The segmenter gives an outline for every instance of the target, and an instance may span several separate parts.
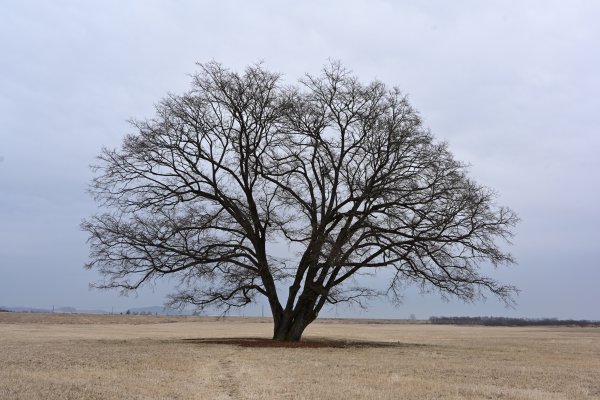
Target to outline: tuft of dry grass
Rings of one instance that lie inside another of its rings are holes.
[[[438,326],[423,324],[380,324],[316,322],[306,332],[307,344],[300,347],[273,347],[268,339],[272,328],[268,319],[227,318],[223,320],[206,317],[103,316],[0,313],[0,399],[346,399],[531,399],[600,399],[600,328],[535,327],[531,328]]]

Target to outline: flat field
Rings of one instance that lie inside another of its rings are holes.
[[[274,347],[260,338],[269,338],[272,323],[267,319],[234,318],[127,316],[0,313],[0,399],[345,399],[533,399],[542,400],[565,399],[600,399],[600,328],[540,327],[465,327],[415,324],[339,322],[329,321],[316,322],[306,330],[306,347]]]

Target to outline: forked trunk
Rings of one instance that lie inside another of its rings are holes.
[[[279,318],[274,318],[274,329],[273,340],[286,341],[291,341],[295,342],[300,341],[303,333],[306,328],[317,317],[313,317],[304,313],[292,313],[296,316],[290,315],[283,315]]]
[[[274,332],[273,339],[281,341],[291,341],[295,342],[300,340],[304,331],[307,325],[298,320],[291,323],[280,324],[279,326],[274,326]]]

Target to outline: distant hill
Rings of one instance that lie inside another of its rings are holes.
[[[77,309],[73,307],[59,307],[54,310],[55,312],[66,313],[76,313],[77,311]]]
[[[39,313],[53,313],[51,312],[60,313],[71,313],[94,314],[110,314],[110,312],[103,310],[94,309],[88,310],[89,309],[84,310],[73,307],[67,306],[53,308],[46,308],[24,307],[14,307],[0,306],[0,309],[13,312]]]
[[[19,307],[0,306],[0,311],[11,312],[40,313],[68,313],[91,314],[112,314],[110,311],[99,309],[80,309],[70,306],[64,306],[52,308]],[[149,306],[147,307],[137,307],[124,310],[114,311],[112,313],[119,314],[150,315],[192,315],[194,312],[187,310],[178,310],[167,308],[163,306]]]
[[[27,307],[14,307],[0,306],[0,309],[13,312],[22,312],[41,313],[45,313],[52,312],[52,310],[48,309],[37,308]]]

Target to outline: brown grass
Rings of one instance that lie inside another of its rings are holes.
[[[305,344],[295,348],[275,347],[268,339],[272,327],[267,319],[228,318],[224,320],[203,317],[102,316],[0,313],[0,399],[355,399],[600,399],[600,328],[508,328],[440,326],[421,324],[371,324],[316,322],[307,330]]]

